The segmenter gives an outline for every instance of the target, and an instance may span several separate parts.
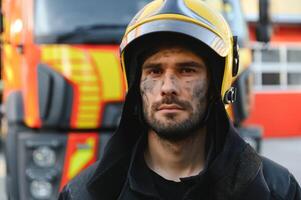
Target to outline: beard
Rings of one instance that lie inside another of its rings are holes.
[[[206,98],[199,98],[194,109],[190,101],[180,100],[173,96],[168,96],[161,101],[153,104],[151,107],[151,111],[148,111],[146,105],[143,106],[143,115],[146,122],[151,129],[154,130],[159,137],[165,140],[175,142],[179,141],[184,140],[196,134],[199,129],[203,127],[204,124],[202,122],[206,114],[207,103]],[[182,108],[189,112],[189,116],[186,118],[181,120],[177,120],[177,114],[172,113],[168,113],[164,115],[165,121],[156,118],[155,114],[161,104],[174,104],[178,105]]]

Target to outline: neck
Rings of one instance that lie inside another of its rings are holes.
[[[180,178],[192,176],[199,174],[203,170],[205,163],[205,142],[206,130],[204,127],[191,137],[181,141],[173,142],[165,140],[161,138],[153,131],[148,131],[148,145],[145,152],[145,159],[148,167],[161,176],[168,180],[180,181]]]

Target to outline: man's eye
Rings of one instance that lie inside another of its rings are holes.
[[[150,71],[149,69],[149,74],[156,75],[158,75],[162,73],[162,70],[158,69],[151,69]]]
[[[194,73],[197,71],[195,69],[191,68],[182,68],[181,71],[181,73],[185,73],[183,74],[188,73]]]

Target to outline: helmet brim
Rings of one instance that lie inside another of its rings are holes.
[[[172,20],[168,19],[169,20],[157,20],[148,22],[141,25],[133,29],[124,37],[120,46],[121,52],[131,43],[138,38],[153,33],[166,32],[170,32],[183,34],[198,40],[205,44],[218,54],[219,56],[224,57],[226,56],[229,50],[223,39],[218,35],[211,31],[207,28],[201,26],[190,22],[176,20]]]

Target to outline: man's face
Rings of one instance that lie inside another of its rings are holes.
[[[192,135],[200,126],[200,122],[202,119],[207,106],[207,94],[209,82],[207,68],[203,59],[192,51],[183,47],[178,46],[174,47],[164,47],[146,59],[142,66],[142,72],[140,84],[140,90],[142,98],[143,110],[144,117],[149,126],[161,137],[168,140],[175,141],[184,139]]]

